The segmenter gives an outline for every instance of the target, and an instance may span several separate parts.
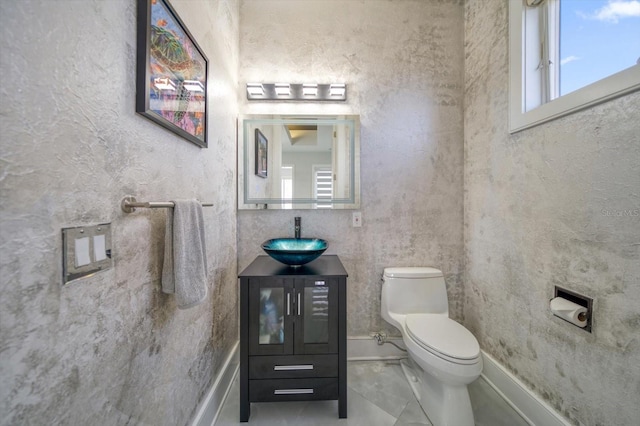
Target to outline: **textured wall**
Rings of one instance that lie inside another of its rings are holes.
[[[339,255],[349,273],[348,306],[348,335],[365,335],[374,330],[388,329],[379,313],[381,274],[385,266],[433,265],[445,271],[449,291],[452,314],[460,318],[462,303],[462,191],[463,135],[462,131],[463,53],[463,6],[461,1],[311,1],[242,0],[240,10],[240,66],[239,77],[241,99],[245,99],[243,87],[246,82],[347,82],[349,100],[344,104],[243,103],[240,108],[242,113],[352,113],[361,115],[362,228],[351,228],[351,211],[239,211],[238,216],[238,266],[242,269],[261,253],[260,243],[269,238],[293,235],[293,217],[302,216],[302,235],[326,238],[330,244],[327,253]]]
[[[482,347],[573,423],[583,425],[633,425],[640,419],[640,337],[638,333],[640,297],[640,198],[640,93],[636,93],[510,136],[508,132],[508,40],[507,1],[467,1],[465,8],[465,169],[465,322],[478,338]],[[551,316],[548,306],[555,284],[594,297],[594,328],[591,334]]]
[[[235,118],[237,114],[238,4],[234,1],[171,1],[210,60],[209,149],[201,149],[135,113],[136,2],[132,0],[86,1],[34,1],[0,1],[1,42],[1,119],[0,190],[1,201],[0,254],[0,425],[118,425],[122,424],[181,425],[191,420],[200,399],[211,384],[237,337],[235,173]],[[165,200],[175,198],[198,198],[216,203],[204,212],[209,259],[209,297],[201,306],[178,311],[172,297],[159,292],[164,228],[164,211],[143,209],[127,216],[119,210],[119,201],[128,193],[142,200]],[[61,227],[112,222],[114,269],[61,286]]]

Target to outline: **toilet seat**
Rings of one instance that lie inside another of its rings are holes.
[[[479,345],[476,339],[470,331],[460,324],[443,315],[437,314],[408,314],[405,319],[405,326],[408,336],[419,346],[442,359],[458,364],[477,364],[480,353]]]

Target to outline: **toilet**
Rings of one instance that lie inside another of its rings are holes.
[[[474,419],[467,386],[481,375],[483,365],[479,345],[473,334],[460,324],[449,318],[448,300],[444,278],[440,270],[429,267],[393,267],[384,269],[381,302],[381,316],[400,331],[410,359],[402,362],[402,368],[420,404],[434,426],[474,426]]]

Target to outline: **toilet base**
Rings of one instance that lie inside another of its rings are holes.
[[[444,384],[421,369],[410,357],[401,361],[401,367],[411,387],[416,398],[427,416],[434,426],[474,426],[474,418],[468,391],[467,385],[457,386]]]
[[[410,386],[417,401],[420,401],[420,397],[421,393],[420,390],[422,379],[419,374],[416,370],[419,371],[419,367],[415,364],[411,358],[401,359],[400,364],[404,374]]]

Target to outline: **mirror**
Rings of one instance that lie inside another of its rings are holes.
[[[239,126],[238,175],[238,209],[356,209],[360,207],[360,170],[359,117],[354,115],[326,116],[253,115],[243,117]]]

